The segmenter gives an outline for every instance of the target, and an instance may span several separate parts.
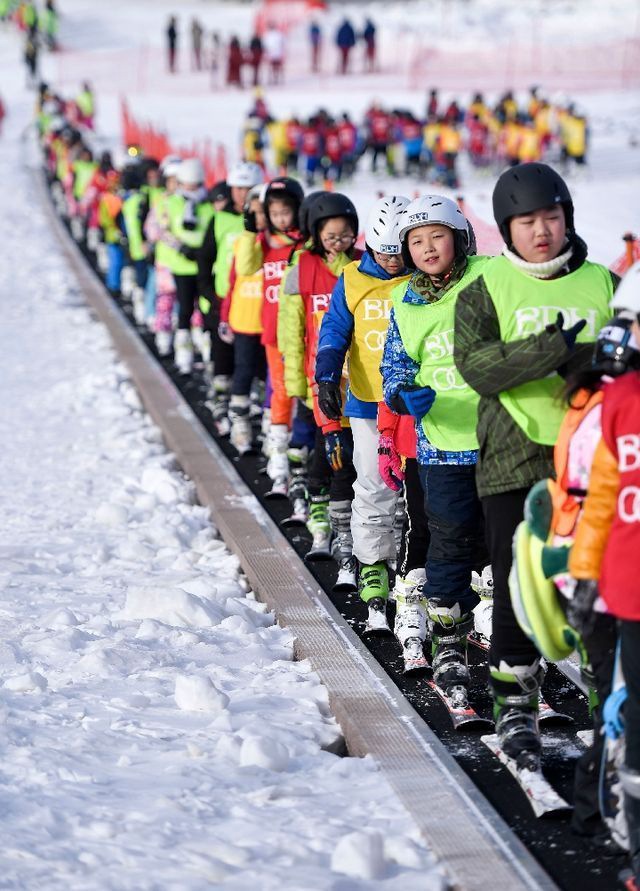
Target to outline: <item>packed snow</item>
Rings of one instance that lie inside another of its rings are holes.
[[[0,569],[0,710],[3,730],[2,887],[86,889],[310,889],[440,889],[444,883],[417,831],[370,759],[343,758],[329,751],[339,743],[339,729],[329,712],[326,692],[306,663],[292,661],[292,639],[254,597],[171,455],[167,453],[100,325],[92,319],[39,209],[23,136],[32,115],[33,97],[24,87],[20,40],[12,29],[0,29],[0,91],[9,111],[0,140],[0,186],[12,209],[0,216],[2,307],[0,372],[4,453],[0,505],[5,520]],[[256,6],[205,2],[60,0],[62,53],[43,59],[43,75],[72,96],[87,77],[98,93],[98,147],[119,142],[119,100],[124,94],[136,115],[166,129],[177,144],[208,136],[236,160],[243,120],[252,102],[251,91],[228,91],[208,74],[186,71],[187,22],[197,14],[209,29],[250,38]],[[638,35],[637,3],[615,0],[604,15],[601,4],[443,0],[435,3],[338,4],[322,17],[328,44],[339,15],[350,14],[355,24],[371,14],[380,29],[383,73],[338,78],[332,48],[327,47],[322,78],[311,78],[304,56],[304,23],[290,31],[286,85],[265,93],[273,115],[309,114],[319,105],[360,115],[373,99],[423,112],[426,88],[439,82],[432,68],[417,82],[411,64],[424,47],[500,46],[526,36],[537,13],[543,34],[566,34],[563,51]],[[592,120],[591,166],[570,180],[579,228],[594,259],[609,264],[622,252],[622,232],[639,229],[637,203],[628,199],[640,189],[638,90],[584,83],[588,91],[571,90]],[[380,179],[363,170],[347,188],[364,217],[378,189],[414,194],[417,182]],[[492,179],[462,167],[463,191],[472,210],[490,224]],[[164,70],[163,35],[168,15],[178,11],[183,29],[182,72],[171,79]],[[468,99],[476,84],[460,89],[442,73],[443,98]],[[559,89],[549,69],[537,79],[545,89]]]

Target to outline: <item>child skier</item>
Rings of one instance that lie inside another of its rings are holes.
[[[233,249],[234,257],[230,273],[229,292],[222,305],[220,328],[229,327],[231,334],[222,330],[220,335],[233,340],[234,364],[229,408],[230,442],[242,456],[251,450],[253,442],[250,411],[251,389],[255,377],[265,378],[264,348],[261,344],[262,324],[261,320],[263,297],[263,269],[259,266],[252,274],[244,274],[238,271],[238,256],[241,245],[242,235],[235,243]],[[264,191],[264,186],[255,186],[249,193],[245,213],[245,227],[250,226],[252,237],[260,237],[267,225],[264,206],[261,196]]]
[[[481,547],[481,512],[475,489],[475,465],[478,451],[475,430],[477,396],[461,379],[453,365],[453,325],[457,295],[482,272],[488,258],[471,256],[476,248],[470,225],[453,200],[437,195],[426,195],[412,201],[403,212],[399,233],[406,265],[414,270],[410,280],[397,286],[392,293],[393,306],[381,368],[385,401],[395,413],[414,416],[419,437],[417,454],[424,495],[424,505],[431,537],[427,555],[424,591],[433,628],[432,662],[434,682],[455,706],[466,706],[469,675],[466,661],[467,633],[473,629],[472,609],[479,599],[471,587],[471,574]]]
[[[640,590],[637,573],[629,573],[629,560],[640,544],[640,388],[640,372],[634,371],[611,383],[606,389],[602,406],[602,439],[595,454],[589,489],[570,557],[570,572],[579,580],[574,596],[572,619],[581,629],[591,624],[590,615],[599,592],[609,612],[619,620],[621,666],[626,685],[626,699],[624,703],[625,767],[620,770],[629,838],[629,848],[634,884],[626,887],[638,888],[640,880],[640,663]],[[640,324],[636,321],[630,333],[636,347],[640,344]]]
[[[564,412],[559,397],[563,385],[558,369],[573,371],[588,364],[596,334],[611,315],[609,303],[615,285],[611,273],[603,267],[586,261],[586,245],[575,233],[571,194],[561,177],[545,164],[533,163],[512,167],[500,176],[493,193],[494,216],[505,242],[503,256],[492,258],[475,281],[459,295],[456,310],[454,345],[456,366],[465,381],[480,395],[477,432],[481,451],[475,479],[483,507],[494,585],[493,626],[489,662],[496,728],[502,750],[521,765],[537,766],[540,750],[538,719],[538,691],[543,672],[536,648],[519,628],[512,609],[508,585],[514,533],[523,516],[524,501],[532,485],[552,472],[552,451]]]
[[[285,363],[284,375],[287,395],[305,400],[310,389],[316,391],[313,396],[314,412],[317,428],[308,488],[310,507],[308,528],[314,538],[309,557],[329,557],[330,534],[329,502],[351,503],[355,473],[350,459],[351,445],[349,431],[343,430],[341,422],[328,419],[319,408],[314,377],[317,342],[322,317],[329,307],[332,292],[340,274],[354,256],[353,246],[358,232],[358,217],[354,205],[344,194],[318,192],[306,197],[300,212],[302,236],[309,238],[311,246],[302,252],[283,280],[278,319],[278,343],[283,352]]]
[[[290,177],[278,177],[270,182],[266,188],[264,199],[266,230],[258,234],[248,230],[237,241],[236,270],[239,275],[251,275],[262,268],[263,274],[263,297],[261,313],[261,342],[266,352],[272,391],[270,411],[270,423],[265,450],[269,458],[267,471],[274,484],[274,491],[286,496],[288,472],[287,450],[292,418],[293,400],[287,394],[284,381],[284,362],[277,343],[278,295],[282,278],[296,248],[302,244],[299,228],[299,210],[304,196],[301,185]]]
[[[385,613],[389,587],[387,564],[395,559],[394,521],[397,493],[388,488],[379,474],[377,456],[378,435],[376,422],[379,402],[382,398],[382,382],[379,367],[391,307],[390,294],[405,271],[398,234],[398,217],[410,200],[399,195],[380,198],[370,212],[365,229],[366,252],[360,261],[355,261],[346,266],[333,290],[330,306],[322,321],[315,372],[320,410],[329,420],[340,421],[343,414],[349,418],[354,444],[353,461],[356,473],[353,501],[332,502],[331,510],[334,529],[345,538],[342,559],[343,569],[355,571],[351,551],[360,564],[359,578],[360,597],[370,608],[372,626],[380,621],[386,627]],[[340,384],[346,355],[349,362],[349,383],[346,402],[343,409]]]

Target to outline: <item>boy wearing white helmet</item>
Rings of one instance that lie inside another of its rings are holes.
[[[430,537],[425,569],[427,578],[423,590],[433,631],[432,662],[434,681],[456,705],[466,704],[469,679],[466,657],[467,634],[473,627],[472,610],[479,600],[471,586],[471,574],[482,546],[482,515],[475,488],[475,466],[477,458],[476,419],[477,395],[464,382],[453,365],[453,332],[456,300],[460,291],[480,274],[488,258],[475,257],[471,226],[453,200],[439,195],[426,195],[412,201],[403,211],[399,233],[404,261],[413,272],[409,281],[401,283],[392,291],[392,310],[381,368],[385,402],[393,411],[415,417],[418,437],[417,456]]]
[[[219,331],[221,302],[227,295],[235,241],[244,230],[243,213],[248,194],[252,188],[263,182],[263,172],[260,166],[252,162],[240,161],[231,168],[226,179],[230,192],[230,199],[226,208],[215,212],[211,219],[198,258],[200,308],[203,314],[205,335],[203,357],[207,366],[213,361],[214,374],[211,384],[208,404],[220,435],[227,435],[230,430],[228,411],[231,383],[234,367],[234,353],[232,344],[221,339]]]
[[[353,461],[357,476],[353,502],[331,502],[332,523],[340,551],[341,573],[338,580],[347,585],[350,576],[355,579],[355,557],[360,565],[359,581],[360,595],[374,613],[371,620],[384,619],[389,588],[387,564],[395,558],[394,520],[397,494],[386,486],[380,475],[377,457],[377,407],[382,398],[382,380],[379,369],[391,306],[390,293],[405,271],[398,231],[399,214],[410,202],[404,196],[385,196],[377,201],[369,214],[365,228],[366,254],[345,267],[334,288],[330,305],[321,325],[315,371],[320,409],[329,419],[338,421],[343,415],[349,418],[354,442]],[[346,401],[343,407],[340,385],[345,357],[349,359],[349,384]]]

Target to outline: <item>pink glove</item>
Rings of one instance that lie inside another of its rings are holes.
[[[401,456],[395,448],[392,438],[385,434],[381,434],[379,438],[378,453],[378,466],[380,475],[385,484],[394,491],[400,491],[402,487],[402,483],[405,477]]]

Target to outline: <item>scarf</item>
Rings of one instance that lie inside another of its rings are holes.
[[[467,256],[460,256],[455,258],[454,263],[447,272],[437,276],[432,276],[417,269],[412,275],[409,284],[412,290],[429,303],[434,303],[440,300],[449,288],[461,279],[467,267]]]

